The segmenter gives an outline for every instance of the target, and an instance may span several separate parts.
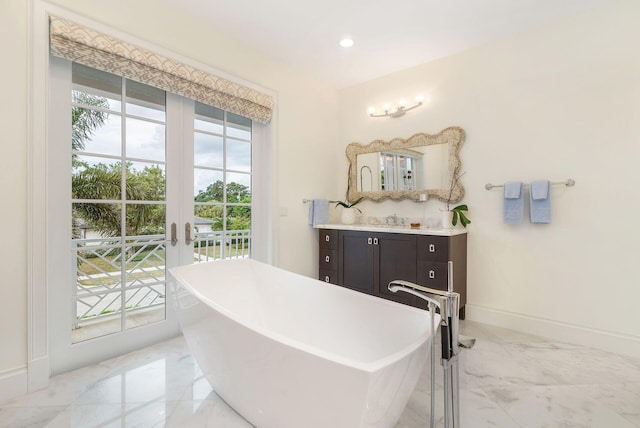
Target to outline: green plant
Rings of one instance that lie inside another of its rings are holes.
[[[465,214],[468,210],[468,206],[464,204],[451,208],[450,209],[450,205],[453,194],[454,189],[460,179],[466,172],[460,173],[460,164],[455,168],[450,185],[449,194],[447,199],[445,202],[446,207],[446,211],[452,212],[452,226],[456,226],[459,220],[463,227],[466,227],[471,222]]]
[[[365,198],[361,197],[359,198],[353,202],[349,202],[347,198],[345,201],[330,201],[331,203],[335,203],[336,205],[336,209],[339,205],[345,208],[353,208]],[[359,208],[355,208],[358,212],[362,213],[362,212]]]
[[[459,205],[451,209],[452,215],[452,226],[456,226],[459,220],[462,226],[466,228],[467,224],[471,223],[471,222],[464,213],[468,210],[467,204],[462,204],[464,205]]]

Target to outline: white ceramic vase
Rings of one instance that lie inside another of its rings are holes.
[[[343,208],[341,215],[341,223],[344,224],[355,224],[356,222],[356,209],[354,208]]]

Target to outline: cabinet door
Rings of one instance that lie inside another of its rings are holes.
[[[374,294],[374,250],[372,234],[368,232],[348,231],[341,231],[339,238],[339,255],[340,259],[338,272],[340,285],[370,294]]]
[[[409,294],[403,292],[393,293],[388,290],[388,283],[394,280],[404,280],[416,283],[417,278],[416,255],[417,250],[416,245],[416,236],[412,235],[398,234],[380,234],[376,236],[378,258],[377,256],[379,276],[375,295],[406,304],[415,305],[416,298]]]

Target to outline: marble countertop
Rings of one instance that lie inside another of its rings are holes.
[[[354,224],[350,225],[344,224],[320,224],[315,226],[320,229],[327,229],[348,230],[361,231],[410,234],[425,235],[450,236],[458,235],[467,233],[466,229],[456,227],[451,229],[439,228],[430,228],[423,226],[419,228],[412,228],[409,226],[391,226],[382,224],[378,225],[370,224]]]

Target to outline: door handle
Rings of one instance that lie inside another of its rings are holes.
[[[188,221],[185,225],[185,243],[186,245],[190,245],[193,241],[192,237],[191,236],[191,226],[189,222]]]
[[[433,270],[429,270],[429,271],[428,275],[430,279],[435,279],[435,271]]]
[[[171,245],[174,246],[178,243],[177,232],[177,227],[176,223],[172,223],[171,226]]]

